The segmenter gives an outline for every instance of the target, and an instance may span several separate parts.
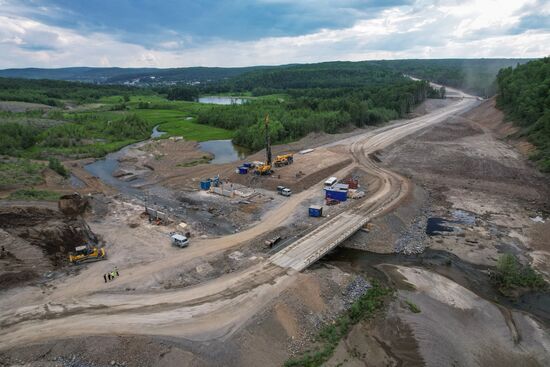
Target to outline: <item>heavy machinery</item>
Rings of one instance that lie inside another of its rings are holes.
[[[106,252],[104,248],[98,248],[97,246],[93,246],[88,244],[84,245],[75,247],[75,251],[69,255],[69,260],[71,264],[80,264],[85,262],[89,262],[102,260],[106,260]]]
[[[275,160],[274,163],[274,164],[276,167],[280,167],[286,165],[292,164],[293,162],[293,154],[285,154],[283,155],[278,155]]]
[[[258,175],[269,175],[273,172],[272,169],[272,159],[270,139],[269,130],[269,116],[267,113],[265,119],[264,123],[265,129],[266,152],[266,162],[256,166],[254,173]]]

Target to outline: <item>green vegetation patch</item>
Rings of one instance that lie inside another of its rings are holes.
[[[55,192],[44,190],[25,189],[21,189],[14,192],[9,195],[8,200],[31,200],[52,201],[57,201],[61,195]]]
[[[70,173],[66,168],[66,167],[62,165],[60,161],[56,158],[54,157],[50,157],[48,167],[60,175],[66,178],[69,177]]]
[[[500,256],[495,270],[490,273],[490,276],[494,284],[502,294],[508,294],[512,291],[521,288],[529,290],[539,290],[547,288],[547,284],[541,274],[534,270],[531,266],[521,264],[515,255],[509,253]]]
[[[212,159],[212,158],[208,156],[204,156],[199,159],[194,160],[189,162],[182,163],[178,163],[177,166],[180,167],[189,167],[196,166],[196,165],[209,163]]]
[[[414,313],[420,313],[421,311],[419,307],[415,304],[412,302],[408,300],[405,300],[405,302],[410,311]]]
[[[188,121],[189,114],[183,112],[178,110],[169,110],[148,109],[144,110],[136,110],[135,114],[144,120],[149,121],[151,126],[159,125],[159,130],[168,133],[163,136],[182,136],[187,140],[200,141],[231,139],[233,136],[233,132],[226,129],[198,124],[192,119]]]
[[[35,185],[43,183],[42,172],[45,167],[45,164],[38,163],[25,159],[8,159],[0,162],[0,186],[9,186],[18,184],[23,185]]]
[[[338,344],[349,332],[353,325],[364,319],[373,317],[376,313],[384,308],[386,299],[394,292],[391,288],[384,287],[377,282],[373,282],[373,286],[362,296],[356,301],[352,305],[346,312],[335,320],[329,325],[322,328],[317,338],[318,347],[313,350],[305,352],[302,356],[290,359],[283,365],[286,367],[317,367],[322,365],[329,360]]]

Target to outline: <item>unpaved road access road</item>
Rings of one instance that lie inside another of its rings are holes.
[[[176,290],[140,289],[131,293],[124,290],[146,283],[159,272],[171,267],[177,267],[197,258],[234,248],[284,223],[303,201],[321,193],[322,182],[299,194],[265,216],[257,226],[243,232],[215,239],[206,239],[175,256],[144,264],[137,264],[123,271],[125,276],[105,285],[100,275],[105,271],[103,263],[93,264],[74,277],[56,281],[55,287],[44,293],[37,287],[26,287],[0,296],[0,350],[42,341],[81,335],[157,335],[179,337],[197,341],[228,337],[248,321],[294,281],[296,272],[307,267],[371,219],[395,207],[407,194],[410,186],[407,179],[379,166],[368,156],[419,130],[446,120],[450,115],[464,113],[478,103],[476,99],[462,98],[447,106],[421,117],[395,123],[333,144],[342,146],[343,150],[353,158],[353,163],[335,174],[341,177],[358,167],[377,179],[370,187],[368,198],[353,205],[346,211],[321,223],[318,227],[281,251],[246,269],[237,271],[197,285]]]

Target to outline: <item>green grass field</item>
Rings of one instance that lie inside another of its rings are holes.
[[[24,159],[8,159],[10,160],[0,161],[0,186],[8,186],[17,184],[34,185],[43,183],[43,179],[41,174],[45,167],[44,164],[34,162]]]
[[[30,200],[51,201],[55,201],[59,200],[60,194],[55,192],[44,190],[26,189],[22,189],[14,192],[9,195],[8,200]]]
[[[202,141],[210,140],[231,139],[233,136],[233,132],[228,130],[213,127],[205,125],[197,124],[194,117],[188,121],[189,114],[178,110],[168,110],[144,109],[132,111],[141,118],[152,123],[152,125],[159,125],[159,130],[167,133],[162,137],[175,136],[183,136],[185,140]]]

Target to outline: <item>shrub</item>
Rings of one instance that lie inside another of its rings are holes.
[[[64,177],[68,177],[69,176],[69,172],[62,164],[58,159],[54,157],[50,157],[49,159],[49,163],[48,167],[59,174]]]
[[[537,272],[529,265],[522,265],[516,257],[512,254],[504,254],[499,259],[495,270],[490,273],[491,278],[497,287],[503,292],[516,288],[526,288],[536,290],[545,288],[547,285],[541,274]]]
[[[286,367],[315,367],[323,365],[332,355],[340,340],[348,334],[353,325],[366,318],[373,317],[377,311],[382,309],[385,303],[386,298],[393,293],[392,289],[381,286],[378,282],[373,282],[373,286],[363,295],[356,301],[352,305],[344,314],[339,317],[332,323],[322,328],[318,336],[318,340],[322,345],[313,351],[309,351],[299,357],[288,360],[284,365]]]

